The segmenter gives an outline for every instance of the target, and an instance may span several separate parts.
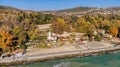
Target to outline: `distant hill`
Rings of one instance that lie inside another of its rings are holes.
[[[18,9],[13,7],[0,5],[0,9],[9,9],[16,10],[20,10]]]
[[[112,10],[119,11],[120,11],[120,7],[110,7],[106,9]]]
[[[96,7],[89,7],[79,6],[81,7],[70,8],[68,9],[58,10],[58,12],[82,12],[87,11],[94,8],[98,8]],[[9,6],[0,5],[0,10],[5,10],[9,9],[10,10],[22,10],[20,9]],[[113,10],[117,11],[120,11],[120,7],[108,7],[110,8],[106,8],[104,9],[115,11]],[[46,12],[57,12],[53,10],[54,11],[50,10],[52,11],[43,11]],[[24,10],[27,11],[33,11],[31,10]],[[36,12],[37,12],[37,11],[36,10]]]
[[[58,10],[61,12],[79,12],[86,11],[92,9],[91,7],[84,7],[80,6],[82,7],[70,8],[70,9]]]

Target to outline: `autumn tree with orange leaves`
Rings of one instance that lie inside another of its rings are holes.
[[[114,35],[112,36],[117,37],[118,32],[118,28],[116,27],[110,27],[108,30],[109,34]]]
[[[14,41],[15,43],[14,39],[13,41],[14,38],[12,34],[10,34],[10,29],[6,26],[2,26],[0,29],[0,48],[2,48],[4,52],[5,51],[10,51],[10,52],[14,49],[15,45]]]

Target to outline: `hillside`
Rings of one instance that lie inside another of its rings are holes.
[[[120,7],[110,7],[106,9],[112,10],[119,11],[120,11]]]
[[[9,9],[16,10],[20,10],[18,9],[13,7],[0,5],[0,9]]]
[[[62,10],[58,10],[61,12],[77,12],[86,11],[92,9],[91,7],[77,7],[75,8],[66,9]]]

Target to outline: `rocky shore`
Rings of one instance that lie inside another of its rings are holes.
[[[120,51],[120,46],[116,46],[116,47],[103,48],[99,49],[84,50],[71,51],[65,52],[55,53],[49,54],[45,54],[41,55],[40,53],[40,55],[26,56],[20,57],[14,60],[12,59],[7,60],[9,61],[5,61],[2,59],[4,61],[0,61],[0,66],[16,65],[19,64],[26,64],[38,62],[49,61],[49,60],[60,59],[68,58],[77,57],[82,57],[96,55],[106,54]]]

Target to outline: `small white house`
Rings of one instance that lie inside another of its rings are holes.
[[[58,37],[57,36],[56,34],[52,33],[49,31],[47,39],[48,40],[56,41]]]

